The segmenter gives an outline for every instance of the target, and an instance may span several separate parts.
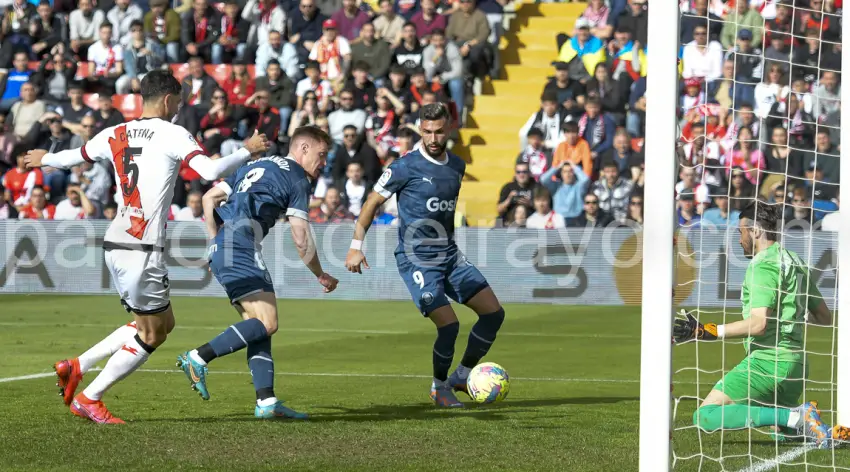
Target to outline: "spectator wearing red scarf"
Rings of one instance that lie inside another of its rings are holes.
[[[201,56],[207,62],[212,62],[212,45],[216,43],[221,34],[221,15],[213,8],[209,6],[207,0],[193,0],[193,9],[183,14],[181,21],[181,41],[183,48],[184,57]]]
[[[227,0],[224,7],[224,13],[220,18],[219,35],[217,41],[211,46],[212,60],[214,64],[229,63],[242,60],[247,46],[248,38],[251,27],[250,23],[239,16],[239,6],[236,0]]]

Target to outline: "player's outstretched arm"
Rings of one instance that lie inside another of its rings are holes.
[[[38,149],[29,151],[25,158],[25,163],[28,169],[39,168],[45,166],[65,169],[69,169],[86,161],[82,153],[83,148],[61,151],[57,153],[49,153],[45,150]]]
[[[202,198],[202,202],[204,218],[208,234],[211,239],[216,237],[219,229],[219,225],[215,217],[215,209],[219,207],[222,202],[228,199],[228,193],[224,191],[221,187],[216,186],[207,191]]]
[[[249,159],[252,154],[268,152],[269,146],[269,142],[264,134],[260,134],[255,130],[254,135],[244,142],[243,147],[232,154],[215,160],[203,155],[198,155],[189,161],[189,166],[197,172],[204,179],[210,181],[225,177],[230,174]]]
[[[810,315],[807,320],[811,324],[822,326],[833,326],[833,314],[822,298],[814,307],[810,309]]]
[[[369,267],[362,249],[362,244],[379,208],[387,201],[387,198],[377,192],[373,191],[369,195],[366,202],[362,206],[360,215],[356,221],[354,235],[346,258],[345,265],[348,270],[353,273],[362,273],[361,264],[367,268]]]
[[[292,237],[295,245],[303,262],[308,268],[317,278],[319,282],[324,288],[325,293],[331,292],[337,287],[338,280],[323,271],[318,255],[313,237],[310,231],[309,224],[307,220],[301,218],[290,216],[289,220]]]

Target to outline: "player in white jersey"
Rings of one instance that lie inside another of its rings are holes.
[[[166,234],[165,225],[181,161],[186,161],[203,179],[211,181],[229,175],[253,154],[268,151],[266,136],[256,134],[245,142],[244,147],[233,154],[216,160],[210,159],[186,129],[170,123],[180,108],[181,85],[168,71],[155,71],[147,74],[142,81],[143,112],[141,118],[103,130],[81,148],[50,154],[42,150],[30,151],[26,159],[27,167],[34,168],[43,166],[69,168],[87,161],[108,160],[112,162],[121,196],[118,213],[108,229],[104,240],[105,260],[124,307],[134,314],[134,322],[120,328],[78,358],[57,362],[55,367],[59,380],[60,391],[73,414],[100,423],[124,423],[109,412],[100,399],[106,390],[141,366],[155,349],[164,342],[175,324],[169,298],[168,274],[163,254]],[[111,356],[104,369],[82,393],[73,396],[84,372],[106,356]]]

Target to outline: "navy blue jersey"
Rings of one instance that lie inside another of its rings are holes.
[[[455,244],[453,240],[455,210],[466,163],[456,155],[447,152],[443,161],[435,161],[417,146],[414,150],[392,163],[375,185],[374,190],[386,198],[396,193],[399,217],[399,244],[395,253],[408,252],[418,255],[429,255],[455,249]]]
[[[311,183],[303,168],[294,160],[277,156],[261,158],[250,162],[240,168],[224,181],[231,191],[227,202],[216,210],[216,217],[224,224],[229,224],[236,227],[248,220],[254,220],[261,226],[263,238],[281,216],[295,217],[307,220]]]

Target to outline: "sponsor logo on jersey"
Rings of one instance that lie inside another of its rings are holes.
[[[378,181],[378,184],[382,187],[383,187],[387,184],[390,179],[392,175],[392,171],[388,167],[381,176]]]
[[[426,201],[426,207],[429,211],[433,212],[442,211],[454,211],[457,199],[449,200],[442,200],[437,197],[432,197]]]

